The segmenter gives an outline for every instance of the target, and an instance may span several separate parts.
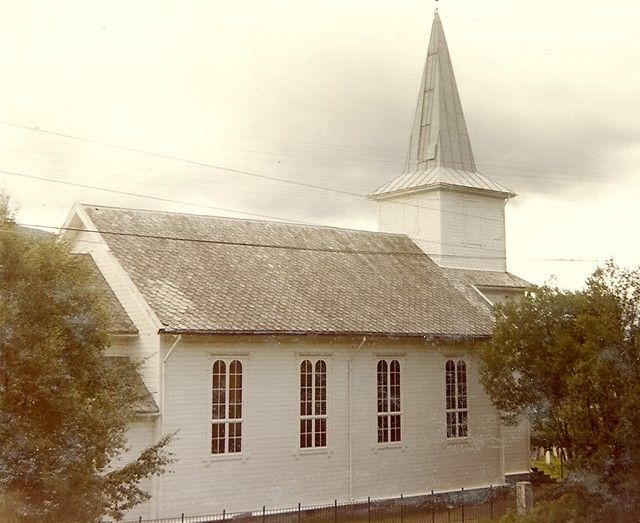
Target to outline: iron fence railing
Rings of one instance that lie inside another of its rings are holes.
[[[335,500],[332,504],[303,506],[299,503],[296,507],[270,509],[265,505],[257,510],[244,512],[226,512],[204,515],[188,515],[183,513],[170,518],[129,520],[123,523],[204,523],[226,521],[234,523],[340,523],[353,521],[360,522],[393,523],[462,523],[490,521],[502,516],[509,508],[515,508],[515,493],[511,486],[501,486],[482,489],[452,491],[445,493],[433,493],[417,496],[395,498],[382,500],[365,500],[346,502]]]

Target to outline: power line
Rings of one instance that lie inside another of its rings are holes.
[[[173,161],[204,167],[217,169],[232,173],[245,175],[268,180],[327,191],[353,196],[363,196],[359,194],[321,186],[293,180],[289,180],[268,175],[256,173],[214,164],[179,157],[135,148],[76,136],[23,125],[4,121],[0,121],[0,124],[46,134],[82,142],[89,143],[136,153]]]
[[[226,212],[231,212],[237,214],[243,214],[272,219],[289,221],[297,223],[314,225],[313,223],[263,214],[254,213],[247,211],[240,211],[232,209],[211,206],[204,204],[199,204],[166,198],[125,191],[75,182],[66,181],[53,178],[0,169],[0,173],[8,175],[73,186],[91,189],[118,194],[150,199],[154,200],[200,207]],[[492,222],[503,223],[503,220],[451,210],[403,202],[389,201],[387,203],[406,207],[419,208],[480,219]],[[365,197],[358,193],[334,190],[329,188],[322,188],[325,190],[360,198]],[[301,182],[293,182],[299,185],[308,185]],[[276,178],[271,179],[287,182],[289,181]],[[309,185],[307,187],[316,188],[321,186]],[[253,175],[251,172],[246,174]]]
[[[247,211],[240,211],[232,209],[188,202],[167,198],[120,190],[80,183],[62,180],[12,171],[9,171],[0,169],[0,173],[20,177],[60,184],[124,195],[170,203],[174,203],[195,206],[225,212],[231,212],[237,214],[243,214],[263,218],[279,220],[285,220],[296,223],[310,225],[314,225],[313,223],[307,222],[264,214],[255,213]]]
[[[177,236],[169,236],[111,230],[89,229],[77,227],[58,227],[39,224],[20,224],[26,227],[32,227],[63,230],[78,232],[96,233],[102,235],[131,237],[158,240],[173,241],[244,247],[253,247],[300,251],[321,252],[345,254],[384,255],[420,256],[474,259],[493,259],[504,260],[506,256],[482,256],[428,253],[413,251],[384,251],[349,249],[335,249],[315,247],[304,247],[289,245],[281,245],[268,243],[246,242],[192,238]],[[597,262],[597,259],[566,258],[533,258],[515,257],[515,259],[523,259],[533,261],[576,262]],[[89,243],[100,243],[87,240],[80,240]]]
[[[77,141],[95,144],[112,148],[120,149],[150,156],[204,167],[211,168],[271,181],[289,184],[353,197],[362,198],[367,196],[356,192],[348,191],[292,180],[251,172],[183,158],[129,147],[76,136],[8,122],[0,120],[0,124],[47,134]],[[420,208],[481,219],[486,221],[502,223],[502,220],[484,216],[474,215],[456,211],[403,202],[390,201],[389,204]],[[14,172],[0,171],[6,174],[21,175]],[[24,175],[33,178],[38,178],[33,175]],[[84,187],[91,188],[89,185]],[[56,179],[47,179],[51,181]],[[160,200],[162,198],[153,198]],[[99,190],[107,190],[103,188]],[[139,197],[145,196],[135,195]]]
[[[10,171],[0,169],[0,173],[29,178],[55,183],[92,189],[119,194],[168,202],[207,208],[222,211],[254,216],[259,218],[311,226],[327,226],[314,222],[305,222],[277,216],[264,214],[259,214],[246,211],[241,211],[182,201],[118,190],[85,184],[54,179]],[[443,242],[435,240],[423,238],[416,238],[416,240],[441,245],[448,245],[458,247],[465,247],[461,244],[452,242]],[[41,225],[32,225],[35,227],[40,227],[57,229],[60,227]],[[471,247],[475,249],[483,249],[480,247]],[[495,251],[497,249],[489,249]]]
[[[183,162],[188,162],[202,166],[213,167],[238,173],[247,174],[246,171],[168,155],[142,150],[135,148],[48,130],[35,126],[31,126],[0,120],[0,124],[11,127],[99,145],[126,150],[132,152],[156,156],[165,159]],[[500,168],[508,168],[516,164],[523,166],[576,167],[580,170],[573,176],[563,173],[544,173],[538,178],[562,177],[569,179],[583,180],[582,172],[590,165],[564,162],[547,162],[539,160],[531,161],[510,158],[507,162],[502,158],[480,157],[478,163]],[[334,151],[341,148],[350,150],[359,149],[377,152],[384,150],[396,155],[401,158],[405,153],[390,149],[382,149],[376,146],[369,147],[356,145],[342,146],[335,144],[322,144],[315,141],[307,141],[297,140],[297,142],[304,143],[306,147],[311,147],[321,151]],[[401,168],[404,164],[404,160],[389,160],[382,157],[374,158],[370,155],[365,156],[357,156],[340,154],[337,158],[343,160],[358,160],[363,159],[369,162],[393,165]],[[230,148],[229,150],[277,156],[290,156],[308,159],[310,154],[279,150],[277,153],[268,150],[241,148]],[[500,175],[509,178],[519,178],[523,176],[506,173]],[[620,174],[620,171],[608,171],[603,174]],[[315,156],[318,161],[324,160],[322,156]],[[284,182],[290,181],[275,177],[271,177]],[[623,172],[622,175],[632,175],[632,172]],[[258,173],[251,173],[260,176],[269,177]],[[604,172],[598,169],[599,174]]]
[[[28,126],[0,120],[0,124],[21,129],[52,135],[57,137],[109,147],[150,156],[229,172],[292,185],[330,192],[351,197],[363,198],[367,196],[359,193],[267,175],[188,159],[149,151],[53,131]],[[308,224],[313,223],[298,220],[270,215],[213,206],[148,195],[73,182],[64,181],[53,178],[44,177],[11,171],[0,170],[4,174],[69,185],[141,198],[200,207],[214,210],[263,218],[288,221],[293,223]],[[478,219],[487,222],[503,223],[503,219],[471,214],[449,209],[442,209],[416,203],[392,201],[387,199],[384,203],[419,209],[423,209]]]

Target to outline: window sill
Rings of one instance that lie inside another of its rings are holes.
[[[207,456],[202,458],[202,462],[203,462],[205,466],[210,466],[213,462],[232,461],[239,461],[243,463],[246,462],[249,457],[246,453],[238,453],[211,454]]]
[[[292,451],[293,455],[298,459],[304,455],[325,455],[329,458],[333,453],[333,447],[310,447],[308,448],[299,448]]]
[[[373,448],[374,452],[383,451],[383,450],[392,449],[401,449],[404,453],[405,449],[406,451],[407,445],[402,443],[403,442],[392,442],[390,443],[380,443],[376,444]]]
[[[470,436],[465,436],[467,437],[446,438],[444,442],[448,445],[452,445],[469,444],[472,442]]]

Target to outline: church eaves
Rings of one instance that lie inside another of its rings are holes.
[[[374,191],[370,196],[377,199],[388,195],[415,190],[442,187],[487,191],[503,197],[516,196],[509,189],[477,172],[476,165],[465,121],[451,60],[440,18],[436,10],[433,22],[427,56],[422,78],[409,144],[409,148],[403,174]]]

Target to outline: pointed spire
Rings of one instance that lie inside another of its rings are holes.
[[[447,44],[439,14],[436,8],[432,27],[430,41],[420,89],[405,172],[422,170],[434,165],[462,170],[475,171],[476,167],[473,155]]]
[[[449,52],[437,7],[434,15],[426,62],[424,68],[403,174],[372,193],[372,197],[430,186],[444,185],[503,193],[508,196],[514,195],[510,190],[478,173],[468,133]]]

